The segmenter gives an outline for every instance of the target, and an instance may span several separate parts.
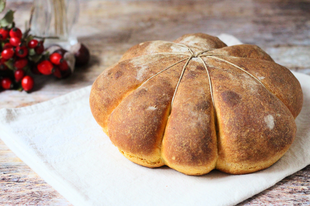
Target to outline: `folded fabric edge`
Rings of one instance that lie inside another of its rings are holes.
[[[310,81],[310,76],[306,74],[294,71],[290,70],[288,71],[292,71],[290,72],[298,79],[300,79],[296,77],[298,76],[302,76],[302,78],[308,78]]]
[[[28,151],[24,149],[27,146],[24,146],[20,143],[13,140],[18,138],[16,138],[14,133],[4,127],[0,123],[0,131],[3,131],[1,138],[2,140],[15,154],[18,157],[34,171],[45,181],[50,185],[70,202],[74,205],[79,205],[84,206],[88,204],[87,199],[84,195],[80,193],[70,184],[65,180],[58,175],[53,168],[49,168],[37,155],[31,155]]]
[[[296,170],[290,170],[286,172],[280,177],[278,175],[270,180],[268,178],[268,183],[266,183],[265,187],[261,189],[258,191],[251,191],[250,194],[246,195],[245,195],[238,200],[235,200],[232,204],[232,205],[236,205],[245,201],[249,199],[250,198],[254,197],[255,195],[259,195],[266,190],[276,185],[276,184],[284,179],[289,176],[292,175],[308,166],[310,164],[303,165],[305,164],[301,165],[297,168],[294,169]],[[274,165],[269,168],[267,168],[261,172],[264,173],[264,171],[266,171],[270,172],[271,167],[277,166],[275,165]],[[262,175],[259,172],[255,173],[252,174]],[[276,162],[275,164],[277,164]]]
[[[0,109],[0,116],[10,110],[16,112],[20,114],[28,114],[34,111],[38,112],[39,111],[46,108],[46,107],[50,107],[54,105],[58,105],[66,103],[69,101],[73,101],[71,100],[74,99],[79,98],[88,93],[90,93],[91,85],[68,93],[58,97],[39,103],[28,106],[16,108],[4,108]],[[0,122],[1,124],[1,120],[0,118]]]
[[[228,46],[237,45],[242,44],[242,42],[234,36],[224,33],[220,33],[222,34],[216,36]]]

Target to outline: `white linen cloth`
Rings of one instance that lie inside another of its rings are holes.
[[[302,111],[296,120],[298,130],[296,139],[287,153],[275,164],[269,168],[259,172],[243,175],[231,175],[215,171],[203,176],[187,176],[167,167],[152,169],[137,165],[126,159],[110,141],[92,116],[89,106],[89,100],[90,86],[42,103],[22,108],[6,109],[0,109],[0,136],[7,146],[23,161],[28,165],[49,184],[73,204],[82,206],[93,205],[131,205],[135,206],[154,205],[168,206],[175,205],[234,205],[260,192],[273,185],[285,177],[292,174],[310,164],[310,76],[294,73],[300,82],[304,93],[304,102]],[[230,39],[228,45],[239,43],[236,39],[227,35],[221,35],[221,39]]]

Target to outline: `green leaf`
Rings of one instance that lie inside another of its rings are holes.
[[[5,8],[6,4],[6,0],[0,0],[0,12],[2,12]]]
[[[10,9],[0,21],[0,25],[1,27],[5,27],[11,25],[13,23],[14,19],[14,11],[11,10]]]
[[[37,54],[36,53],[34,49],[32,48],[28,50],[28,54],[29,56],[33,56]]]
[[[43,54],[43,59],[48,60],[50,55],[50,52],[46,50]]]
[[[30,67],[28,63],[23,69],[25,72],[26,73],[28,73],[30,71]]]
[[[35,55],[31,56],[28,56],[29,60],[34,62],[35,63],[36,63],[41,59],[42,55]]]
[[[30,42],[33,38],[33,36],[32,35],[27,35],[25,38],[26,43],[28,46],[29,40]]]
[[[21,85],[18,85],[18,88],[15,90],[21,91],[19,92],[23,91],[23,89]]]
[[[9,69],[14,71],[15,70],[14,65],[14,60],[12,59],[7,60],[4,64],[9,68]]]

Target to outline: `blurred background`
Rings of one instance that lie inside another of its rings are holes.
[[[293,70],[310,74],[310,4],[310,0],[242,0],[238,1],[228,0],[208,0],[202,1],[184,0],[180,1],[158,0],[151,1],[143,0],[139,1],[127,0],[80,0],[80,11],[78,20],[72,30],[72,34],[77,36],[79,40],[87,45],[91,51],[92,55],[99,58],[95,60],[103,69],[118,61],[122,53],[132,46],[143,41],[156,40],[173,40],[184,34],[200,32],[216,35],[227,33],[233,35],[245,43],[258,45],[273,57],[275,61]],[[8,0],[8,8],[16,10],[15,17],[16,24],[22,27],[33,0]]]

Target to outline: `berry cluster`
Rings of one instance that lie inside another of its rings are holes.
[[[43,42],[33,39],[26,41],[20,29],[15,27],[10,29],[6,28],[0,28],[1,55],[0,64],[0,88],[5,89],[10,89],[15,88],[19,85],[26,91],[30,91],[33,87],[34,83],[33,78],[26,74],[30,64],[28,56],[29,56],[29,49],[33,49],[33,52],[37,55],[41,55],[44,51]]]
[[[1,57],[0,62],[0,88],[5,89],[22,89],[28,92],[34,87],[34,81],[30,73],[47,75],[54,74],[55,77],[60,78],[68,77],[71,73],[71,69],[69,67],[67,62],[64,58],[64,56],[67,51],[61,48],[55,51],[51,54],[47,51],[45,51],[44,45],[44,40],[38,41],[40,40],[35,39],[30,35],[24,35],[19,28],[14,27],[10,29],[6,28],[0,28]]]
[[[55,77],[60,79],[65,78],[71,75],[72,71],[65,57],[69,54],[73,55],[77,61],[76,62],[76,66],[86,65],[89,60],[89,51],[84,45],[79,43],[73,48],[77,48],[72,54],[66,50],[58,46],[54,46],[54,49],[50,50],[50,48],[44,49],[44,40],[39,40],[28,34],[23,34],[19,28],[14,27],[10,29],[6,28],[0,28],[0,42],[1,46],[0,67],[0,89],[15,89],[24,90],[28,92],[33,88],[34,84],[33,74],[54,75]]]
[[[38,63],[40,64],[37,65],[37,69],[41,74],[48,75],[52,74],[59,79],[68,77],[72,73],[67,61],[64,57],[67,51],[59,47],[59,48],[49,55],[48,59],[44,59]]]
[[[32,36],[30,32],[31,17],[28,26],[24,34],[19,28],[15,27],[14,16],[14,11],[9,10],[0,21],[0,91],[10,89],[24,90],[28,92],[32,90],[34,83],[33,74],[50,75],[52,74],[59,79],[68,77],[72,72],[75,66],[82,66],[88,63],[90,55],[88,49],[83,44],[79,43],[73,46],[70,52],[58,46],[53,46],[49,48],[44,48],[44,38]],[[0,13],[5,9],[5,1],[4,4],[0,4]]]

